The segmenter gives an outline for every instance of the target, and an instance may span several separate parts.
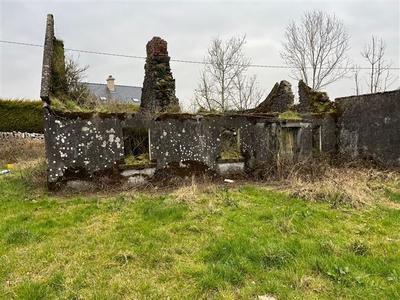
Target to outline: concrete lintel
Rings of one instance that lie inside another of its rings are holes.
[[[292,122],[289,121],[285,122],[281,122],[281,124],[280,124],[282,128],[299,128],[310,127],[312,123],[308,122]]]

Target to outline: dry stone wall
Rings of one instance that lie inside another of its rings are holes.
[[[17,132],[13,131],[15,132],[0,132],[0,140],[6,140],[19,139],[38,140],[44,140],[44,135],[39,133],[33,133],[21,132]]]

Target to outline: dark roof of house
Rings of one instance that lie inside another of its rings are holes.
[[[109,99],[118,101],[122,103],[127,103],[140,105],[141,99],[142,88],[140,87],[133,86],[115,85],[115,92],[110,92],[106,84],[92,83],[85,83],[91,92],[96,96],[105,101]]]

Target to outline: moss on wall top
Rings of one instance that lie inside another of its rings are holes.
[[[56,98],[52,98],[51,107],[54,111],[62,113],[90,113],[113,114],[134,114],[139,112],[140,106],[128,103],[120,103],[116,101],[104,102],[98,102],[97,104],[93,104],[93,108],[89,109],[84,107],[80,107],[77,103],[71,100],[65,100],[64,102]]]
[[[278,116],[278,119],[285,120],[302,120],[302,117],[297,113],[289,110],[282,113]]]

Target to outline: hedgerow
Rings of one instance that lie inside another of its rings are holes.
[[[13,100],[8,100],[0,99],[0,132],[10,132],[15,131],[20,132],[39,133],[43,133],[44,129],[42,109],[42,101]]]

